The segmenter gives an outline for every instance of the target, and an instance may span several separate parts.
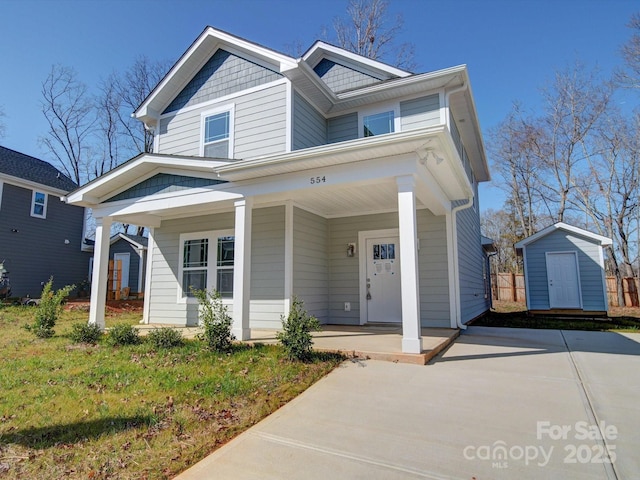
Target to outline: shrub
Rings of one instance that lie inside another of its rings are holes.
[[[140,343],[139,331],[129,324],[120,323],[122,324],[117,324],[109,330],[107,340],[108,344],[115,346],[134,345]]]
[[[152,330],[148,334],[147,339],[156,349],[165,349],[179,346],[183,344],[182,332],[169,327],[164,327]]]
[[[199,320],[205,331],[198,337],[205,341],[208,348],[213,351],[219,352],[223,352],[231,350],[233,341],[236,337],[231,333],[232,319],[229,315],[227,307],[222,304],[222,300],[219,293],[215,291],[199,290],[191,288],[192,292],[199,302]]]
[[[62,304],[64,300],[75,287],[74,285],[68,285],[54,292],[52,291],[53,277],[51,277],[48,282],[44,285],[39,302],[36,307],[35,320],[29,329],[37,336],[43,338],[48,338],[53,336],[55,332],[54,327],[59,316],[62,310]]]
[[[287,318],[281,317],[283,329],[275,335],[287,354],[287,356],[290,360],[308,361],[311,357],[313,341],[311,331],[316,331],[320,330],[320,324],[317,318],[310,315],[305,309],[302,301],[294,297],[290,311]]]
[[[101,337],[103,333],[101,329],[97,324],[91,323],[77,323],[72,325],[70,337],[73,343],[83,343],[96,344]]]

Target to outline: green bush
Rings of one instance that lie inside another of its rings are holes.
[[[35,321],[29,328],[35,335],[41,338],[47,338],[52,337],[55,333],[54,328],[57,320],[62,310],[62,303],[69,294],[75,287],[75,285],[68,285],[54,292],[52,291],[53,280],[52,276],[44,286],[41,294],[41,298],[36,307],[35,317]]]
[[[275,335],[287,354],[287,356],[290,360],[308,361],[311,357],[313,341],[311,331],[316,331],[320,330],[320,324],[317,318],[310,315],[304,308],[303,301],[294,297],[290,311],[287,319],[281,316],[283,329]]]
[[[83,343],[96,344],[103,335],[101,328],[95,323],[77,323],[72,325],[72,329],[70,335],[72,342],[77,343]]]
[[[109,331],[107,338],[107,343],[110,345],[115,346],[134,345],[140,343],[139,331],[129,324],[121,323],[113,326]]]
[[[208,348],[213,351],[220,352],[230,351],[235,337],[231,332],[232,318],[229,316],[227,307],[222,304],[222,300],[219,293],[215,291],[199,290],[191,288],[192,292],[199,302],[199,320],[205,331],[198,337],[202,340],[204,340]]]
[[[152,330],[148,333],[147,340],[157,349],[165,349],[179,346],[183,344],[182,332],[169,327],[164,327]]]

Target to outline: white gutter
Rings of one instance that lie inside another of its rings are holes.
[[[466,330],[467,326],[462,323],[461,316],[460,285],[458,249],[457,232],[457,213],[462,210],[469,208],[473,205],[473,196],[470,196],[465,203],[457,206],[452,209],[451,214],[452,221],[451,236],[450,240],[453,248],[453,278],[455,310],[454,313],[456,322],[456,326],[462,330]]]

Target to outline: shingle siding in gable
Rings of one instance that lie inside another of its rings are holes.
[[[294,92],[292,139],[292,149],[297,150],[327,144],[327,123],[324,117],[298,93]]]
[[[331,61],[327,59],[323,59],[314,67],[314,71],[327,85],[332,91],[337,93],[352,89],[379,83],[382,80]]]
[[[356,139],[358,138],[358,116],[356,112],[328,119],[327,124],[327,143],[334,143]]]
[[[219,49],[178,95],[165,110],[164,113],[172,112],[182,108],[194,105],[280,79],[282,75],[274,71],[223,50]]]
[[[224,181],[212,179],[191,177],[179,175],[167,174],[158,174],[106,200],[106,202],[137,198],[160,193],[165,193],[179,191],[197,187],[201,187],[225,183]]]
[[[35,218],[30,215],[32,196],[32,190],[5,183],[3,187],[2,206],[0,213],[0,261],[5,260],[5,266],[9,271],[13,295],[23,297],[28,295],[34,298],[39,298],[43,283],[54,276],[54,287],[59,288],[68,284],[77,284],[88,277],[89,259],[91,255],[81,250],[84,216],[84,208],[65,204],[57,196],[48,195],[46,218]]]

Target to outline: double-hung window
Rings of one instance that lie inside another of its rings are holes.
[[[47,194],[42,192],[34,191],[33,192],[31,210],[31,216],[39,218],[46,218],[47,204]]]
[[[215,158],[232,158],[233,145],[233,107],[228,107],[223,110],[217,110],[213,112],[207,112],[202,114],[202,148],[201,152],[203,156]]]
[[[219,231],[217,232],[203,232],[188,234],[180,235],[179,273],[180,287],[179,297],[183,302],[186,298],[193,297],[192,289],[201,290],[215,290],[224,298],[232,298],[233,292],[234,244],[233,231]]]

